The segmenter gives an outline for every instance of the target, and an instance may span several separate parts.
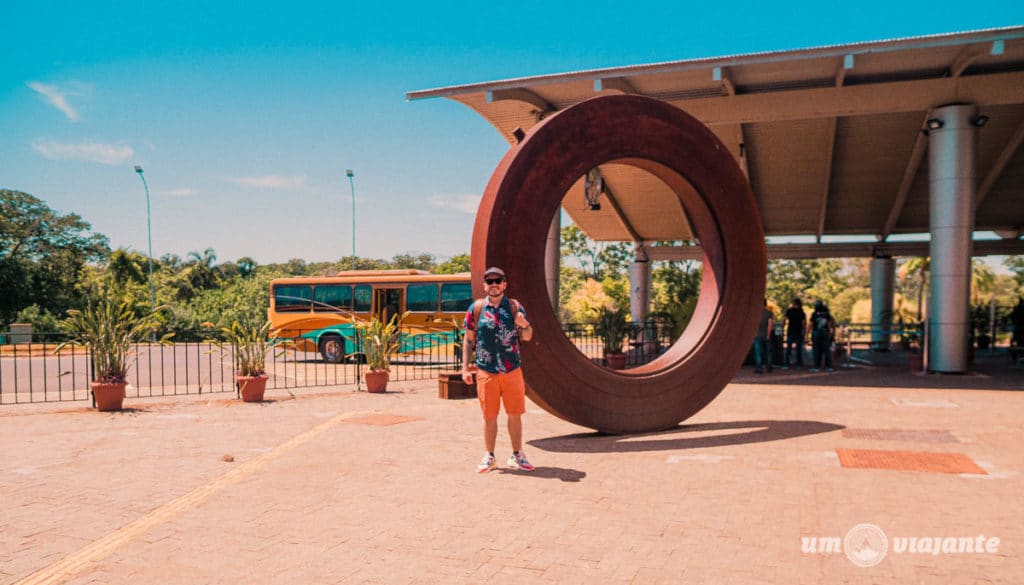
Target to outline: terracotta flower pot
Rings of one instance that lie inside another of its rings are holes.
[[[377,371],[371,371],[366,372],[364,377],[366,383],[367,391],[373,393],[381,393],[385,392],[389,378],[389,372],[385,370]]]
[[[125,396],[125,389],[127,384],[123,382],[117,383],[111,383],[91,382],[90,384],[98,411],[106,412],[122,410]]]
[[[621,370],[625,369],[627,359],[627,355],[624,353],[608,353],[606,356],[607,368],[614,370]]]
[[[264,399],[264,395],[268,378],[266,375],[258,376],[242,376],[236,375],[236,381],[240,390],[241,395],[243,402],[262,402]]]

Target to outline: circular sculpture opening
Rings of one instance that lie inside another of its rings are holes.
[[[510,280],[509,294],[519,299],[528,310],[535,331],[533,341],[523,345],[524,373],[530,398],[552,413],[573,423],[611,433],[649,432],[675,426],[704,407],[724,388],[743,360],[754,334],[765,291],[766,251],[759,213],[747,180],[726,147],[703,124],[674,106],[649,98],[627,95],[598,97],[570,107],[535,126],[522,142],[511,148],[496,169],[484,193],[473,233],[472,270],[476,296],[482,296],[480,284],[486,266],[503,266]],[[703,249],[703,268],[700,297],[687,330],[666,353],[650,363],[629,370],[613,371],[593,364],[571,344],[549,304],[544,273],[544,249],[550,221],[569,187],[588,170],[612,160],[651,172],[675,192]]]
[[[699,300],[702,266],[702,249],[693,232],[692,222],[676,191],[691,199],[699,198],[693,186],[671,169],[662,168],[657,175],[645,170],[657,163],[626,160],[605,161],[575,181],[559,203],[572,214],[571,232],[562,227],[559,249],[568,251],[575,262],[561,265],[562,277],[553,284],[562,284],[569,268],[583,284],[569,284],[571,295],[564,289],[547,292],[563,301],[557,309],[565,335],[588,360],[611,369],[632,369],[655,360],[685,333]],[[606,307],[630,314],[616,326],[622,330],[621,347],[612,346],[617,355],[609,356],[607,322],[617,323],[612,314],[601,314]],[[669,259],[658,253],[665,246],[679,249],[681,258]],[[637,233],[634,224],[637,220],[644,225],[644,235]],[[610,278],[612,288],[626,285],[616,293],[606,288]],[[600,230],[600,240],[591,239],[592,230]],[[659,178],[672,175],[672,186]],[[637,302],[646,302],[646,310]],[[620,297],[623,292],[631,298]]]

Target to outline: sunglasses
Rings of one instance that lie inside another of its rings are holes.
[[[504,282],[504,278],[487,278],[486,280],[485,278],[485,283],[489,285],[494,285],[501,284]]]

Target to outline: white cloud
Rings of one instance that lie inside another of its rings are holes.
[[[50,160],[81,160],[110,165],[114,165],[126,163],[134,156],[135,152],[130,146],[95,143],[86,143],[68,144],[55,141],[37,140],[32,143],[32,148]]]
[[[449,196],[435,195],[430,198],[429,202],[432,206],[445,209],[454,209],[469,214],[476,214],[480,203],[481,195],[459,195]]]
[[[44,84],[39,82],[31,81],[26,84],[29,88],[46,97],[50,104],[64,113],[68,119],[73,122],[77,122],[81,120],[81,115],[67,102],[67,92],[62,91],[55,85]]]
[[[261,188],[282,189],[299,187],[304,186],[307,180],[307,175],[282,176],[278,175],[265,175],[267,176],[244,177],[228,177],[227,180],[234,183],[249,186]]]
[[[177,189],[158,191],[159,194],[168,196],[173,197],[185,197],[197,194],[196,190],[189,188],[180,188],[182,189]]]

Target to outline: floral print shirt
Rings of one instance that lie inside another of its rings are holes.
[[[511,303],[508,297],[504,297],[499,305],[495,307],[485,300],[479,314],[479,323],[474,322],[475,301],[468,309],[463,326],[468,331],[476,331],[476,365],[480,370],[491,373],[508,373],[520,367],[520,353],[516,328]],[[525,317],[526,313],[520,303],[519,310]]]

